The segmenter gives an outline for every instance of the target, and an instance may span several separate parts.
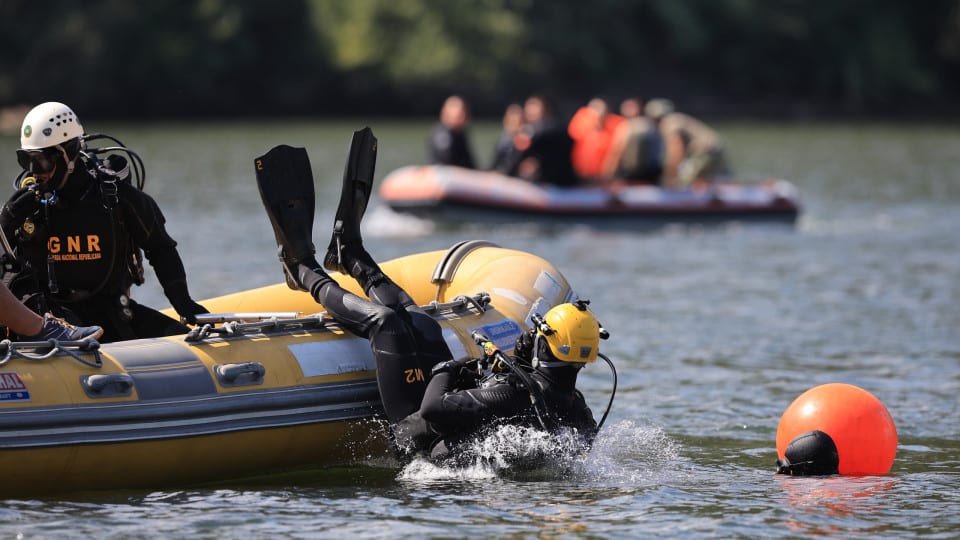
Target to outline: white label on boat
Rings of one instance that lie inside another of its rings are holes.
[[[474,327],[469,329],[471,333],[478,332],[496,344],[498,348],[506,350],[513,349],[517,338],[521,334],[522,330],[518,323],[511,319],[506,319],[494,323],[486,324],[478,327]]]
[[[298,362],[305,377],[340,374],[345,373],[375,370],[375,363],[368,339],[356,338],[290,345],[289,349]]]
[[[491,289],[492,293],[502,297],[506,299],[510,300],[519,305],[527,305],[527,299],[521,294],[519,292],[512,289],[506,289],[497,287]]]
[[[24,382],[17,372],[0,372],[0,401],[5,402],[14,402],[31,401],[30,394]]]
[[[558,279],[545,270],[542,269],[534,284],[534,288],[546,299],[550,299],[555,303],[558,299],[563,287]]]

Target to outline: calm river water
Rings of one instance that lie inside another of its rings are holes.
[[[620,379],[616,402],[594,453],[574,471],[505,477],[481,469],[447,470],[365,463],[269,480],[172,491],[110,493],[37,500],[6,500],[0,509],[0,537],[368,538],[373,537],[593,538],[730,537],[955,538],[960,536],[960,410],[960,128],[938,126],[725,124],[717,126],[726,138],[736,170],[745,178],[782,177],[800,188],[806,208],[795,230],[773,227],[673,228],[651,233],[596,232],[577,228],[557,230],[437,227],[391,215],[374,199],[365,224],[366,244],[379,260],[447,247],[461,240],[481,238],[540,255],[556,263],[613,334],[603,349],[617,363]],[[180,245],[194,298],[203,298],[281,281],[272,235],[255,190],[252,159],[280,142],[308,148],[319,191],[317,239],[328,236],[351,131],[369,124],[381,142],[377,178],[395,168],[424,159],[428,124],[364,120],[312,124],[280,122],[193,125],[99,125],[84,117],[88,130],[110,132],[141,153],[148,167],[147,190],[157,198]],[[885,403],[897,425],[900,443],[891,474],[873,477],[791,478],[774,475],[776,429],[781,413],[802,391],[827,382],[846,382],[867,389]],[[602,411],[610,389],[609,373],[598,363],[580,377],[595,412]],[[157,308],[167,306],[152,271],[134,297]],[[480,161],[487,161],[496,131],[487,125],[475,128],[474,145]],[[4,135],[0,169],[14,173],[16,136]]]

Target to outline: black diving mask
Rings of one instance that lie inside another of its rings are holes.
[[[63,151],[58,147],[33,150],[25,150],[21,149],[16,151],[18,163],[24,170],[37,174],[42,174],[51,172],[56,168],[58,159],[63,158]]]

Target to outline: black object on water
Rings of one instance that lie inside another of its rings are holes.
[[[798,476],[808,476],[829,475],[838,473],[839,458],[837,448],[831,437],[823,431],[815,430],[798,435],[790,442],[784,453],[784,459],[777,459],[777,473]]]

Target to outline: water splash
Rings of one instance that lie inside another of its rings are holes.
[[[590,453],[583,453],[579,434],[574,430],[551,434],[534,428],[515,426],[501,426],[481,439],[468,443],[457,463],[438,464],[419,458],[406,465],[398,476],[399,480],[422,482],[449,481],[469,481],[508,477],[513,478],[564,479],[574,478],[597,484],[657,484],[668,478],[676,478],[677,472],[676,463],[680,455],[681,445],[666,434],[660,426],[640,426],[632,421],[623,421],[604,428],[595,441]]]
[[[640,425],[630,420],[625,420],[604,428],[594,443],[593,449],[583,462],[579,470],[584,479],[589,479],[601,484],[626,484],[634,486],[640,484],[655,485],[677,477],[681,469],[677,466],[681,458],[682,445],[667,434],[661,426],[647,425]]]
[[[578,460],[582,445],[578,433],[574,430],[567,430],[552,434],[530,427],[510,425],[497,426],[482,438],[465,443],[457,450],[455,458],[442,463],[434,464],[419,458],[406,466],[400,474],[400,479],[411,480],[473,480],[507,476],[526,471],[537,470],[566,470]]]

